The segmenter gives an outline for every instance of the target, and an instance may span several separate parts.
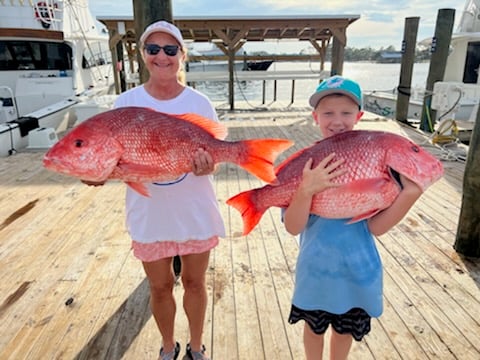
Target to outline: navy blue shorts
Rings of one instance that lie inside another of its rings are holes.
[[[300,320],[304,320],[309,326],[315,334],[320,335],[324,334],[330,324],[335,331],[340,334],[351,334],[356,341],[361,341],[364,336],[370,332],[371,328],[371,317],[362,309],[358,308],[354,308],[343,314],[334,314],[320,310],[309,311],[298,308],[293,304],[291,310],[288,320],[290,324],[294,324]]]

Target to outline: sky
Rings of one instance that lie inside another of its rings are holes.
[[[178,16],[256,16],[263,15],[267,16],[322,15],[360,15],[358,19],[347,28],[347,47],[380,49],[392,46],[397,50],[401,49],[404,31],[405,17],[420,17],[417,38],[417,42],[434,36],[438,10],[445,8],[455,9],[455,25],[453,31],[456,30],[465,6],[465,0],[239,0],[171,0],[173,17]],[[133,16],[133,0],[89,0],[90,8],[94,16]],[[265,50],[272,53],[298,52],[311,47],[307,42],[302,42],[289,40],[266,43],[255,43],[251,42],[244,45],[245,50],[250,51]]]

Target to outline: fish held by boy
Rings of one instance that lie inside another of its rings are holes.
[[[340,166],[347,169],[346,173],[337,177],[332,181],[342,186],[329,188],[315,195],[312,202],[311,213],[327,218],[350,219],[349,222],[354,222],[369,218],[391,205],[400,192],[401,188],[395,173],[401,174],[414,182],[424,191],[443,176],[443,166],[441,162],[421,147],[402,136],[382,131],[355,130],[338,134],[320,141],[311,146],[297,152],[288,158],[277,167],[276,172],[278,182],[274,185],[268,185],[241,193],[229,199],[226,203],[237,209],[242,215],[244,226],[243,235],[247,234],[257,225],[265,211],[271,207],[287,208],[301,180],[304,167],[309,158],[313,159],[312,168],[316,167],[320,161],[330,154],[335,152],[335,159],[342,159],[346,161]]]
[[[122,107],[98,114],[86,120],[74,128],[45,154],[43,164],[47,169],[87,181],[101,182],[110,179],[121,179],[142,195],[149,196],[144,183],[158,181],[168,181],[176,179],[192,170],[192,160],[195,152],[201,147],[211,155],[214,163],[225,162],[235,163],[264,181],[271,183],[276,180],[273,163],[278,155],[292,145],[292,141],[285,139],[250,139],[229,142],[223,140],[227,134],[227,130],[222,124],[195,114],[172,115],[141,107]]]

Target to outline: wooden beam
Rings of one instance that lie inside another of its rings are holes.
[[[64,40],[64,36],[63,32],[59,31],[49,30],[24,29],[15,28],[0,28],[0,37],[6,37],[13,38],[11,37],[28,38],[32,38],[56,40],[62,41]]]
[[[333,27],[335,28],[330,28],[330,30],[334,36],[345,48],[346,45],[346,41],[347,43],[346,36],[346,29],[345,27],[337,28]]]

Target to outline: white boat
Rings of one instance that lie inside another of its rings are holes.
[[[66,130],[75,123],[76,117],[74,108],[75,104],[112,92],[114,87],[113,70],[108,42],[108,34],[100,29],[90,12],[87,0],[53,0],[37,1],[12,0],[0,2],[0,156],[11,155],[24,148],[48,147],[54,143],[59,132]]]
[[[423,103],[423,97],[432,95],[431,108],[437,110],[437,121],[445,119],[460,121],[470,128],[475,120],[479,105],[480,97],[480,78],[479,74],[480,58],[480,0],[467,0],[457,31],[452,36],[450,45],[451,50],[448,56],[443,80],[435,83],[433,89],[433,93],[429,94],[423,88],[414,88],[411,95],[407,118],[421,120]],[[365,110],[384,116],[395,117],[397,94],[396,89],[390,92],[378,91],[365,92],[364,97],[364,104]]]

